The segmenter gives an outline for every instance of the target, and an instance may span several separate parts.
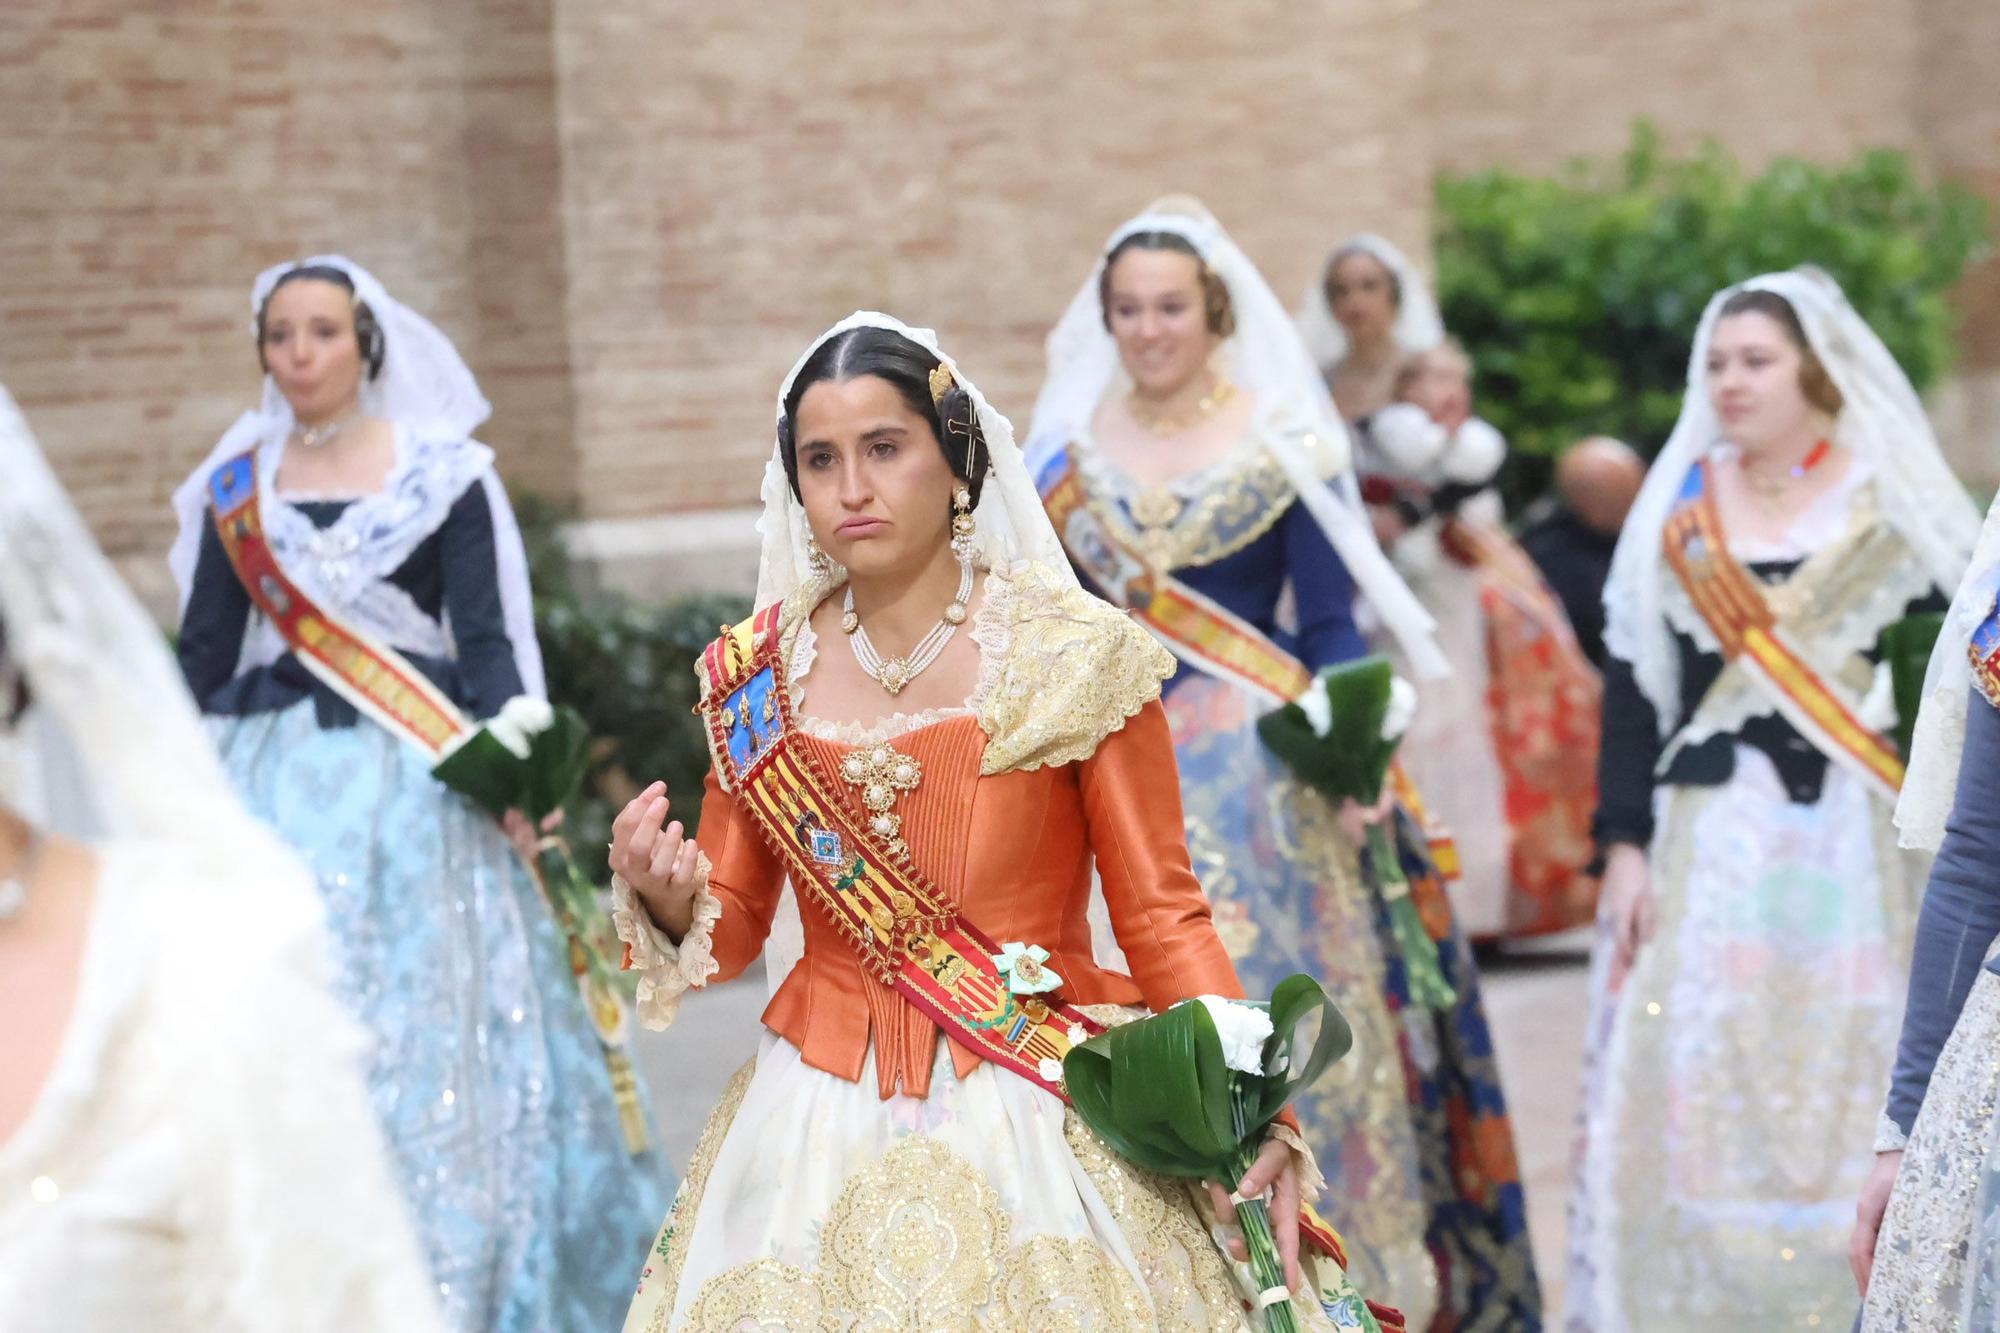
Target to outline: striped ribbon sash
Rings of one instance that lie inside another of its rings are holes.
[[[1825,755],[1858,774],[1882,795],[1893,801],[1904,777],[1904,763],[1893,741],[1859,720],[1854,709],[1788,641],[1757,580],[1730,554],[1714,496],[1713,479],[1705,460],[1689,471],[1663,529],[1664,553],[1668,563],[1729,662],[1739,665],[1777,704],[1783,716]]]
[[[794,888],[828,914],[865,969],[925,1013],[942,1032],[977,1055],[1068,1102],[1061,1062],[1070,1048],[1104,1031],[1103,1025],[1054,994],[1013,995],[994,960],[1002,947],[947,901],[902,848],[894,848],[839,796],[840,788],[807,746],[792,713],[779,633],[780,605],[774,604],[713,642],[702,659],[709,687],[698,710],[706,723],[718,778],[733,793],[785,866]],[[1302,1210],[1301,1233],[1312,1247],[1346,1267],[1345,1250],[1337,1233],[1309,1207]]]

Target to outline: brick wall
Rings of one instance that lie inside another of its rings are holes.
[[[750,501],[768,448],[773,396],[787,366],[816,331],[860,305],[936,326],[990,395],[1024,427],[1041,371],[1041,343],[1115,224],[1167,189],[1200,193],[1291,292],[1315,253],[1362,199],[1374,223],[1414,238],[1427,223],[1424,156],[1397,151],[1414,111],[1422,53],[1417,0],[1256,0],[1233,7],[1228,25],[1202,0],[1152,4],[1142,25],[1121,8],[1035,0],[1002,7],[839,9],[805,5],[696,11],[683,6],[625,7],[609,22],[596,4],[567,5],[560,24],[576,346],[585,496],[591,513],[617,516]],[[1325,76],[1342,59],[1380,75],[1380,81]]]
[[[1432,171],[1499,163],[1533,168],[1623,145],[1633,115],[1651,115],[1677,144],[1712,131],[1753,162],[1778,151],[1839,158],[1871,142],[1906,146],[2000,198],[2000,9],[1986,0],[1780,0],[1750,8],[1717,0],[1533,0],[1506,6],[1471,0],[1163,0],[1144,9],[1047,0],[999,6],[691,6],[656,0],[369,0],[309,10],[271,0],[13,0],[0,20],[0,366],[105,542],[156,588],[167,492],[255,392],[244,292],[260,266],[318,248],[345,249],[458,340],[497,408],[488,437],[516,488],[548,493],[608,522],[750,504],[768,441],[771,397],[785,368],[813,332],[860,304],[936,324],[995,399],[1025,427],[1041,368],[1041,340],[1113,225],[1162,191],[1203,195],[1289,301],[1338,237],[1365,226],[1421,249]],[[1985,440],[2000,417],[2000,267],[1987,267],[1963,292],[1972,376],[1953,391],[1962,432]]]
[[[555,167],[548,113],[531,114],[550,87],[547,28],[530,3],[484,4],[478,21],[458,6],[361,0],[339,7],[205,1],[139,5],[96,0],[31,0],[0,9],[0,327],[0,369],[97,532],[156,602],[161,597],[166,495],[258,392],[246,303],[250,281],[262,266],[323,249],[344,249],[460,341],[499,408],[492,434],[526,476],[547,446],[567,442],[562,304],[537,288],[558,279],[559,218],[513,179],[523,161],[549,179]],[[542,470],[558,486],[572,468]]]

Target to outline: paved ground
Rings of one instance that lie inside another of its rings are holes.
[[[1584,1016],[1584,942],[1574,936],[1492,960],[1482,972],[1486,998],[1514,1123],[1539,1267],[1551,1306],[1559,1297],[1570,1150]],[[638,1059],[649,1081],[671,1158],[677,1169],[684,1165],[712,1105],[729,1077],[755,1050],[766,990],[760,974],[688,998],[678,1022],[666,1034],[642,1034]]]

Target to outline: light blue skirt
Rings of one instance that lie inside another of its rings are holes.
[[[217,720],[217,745],[245,803],[301,852],[315,874],[327,911],[338,994],[373,1034],[369,1082],[451,1323],[464,1333],[536,1333],[617,1328],[668,1196],[668,1172],[657,1150],[635,1157],[626,1150],[603,1053],[568,966],[566,944],[533,883],[493,821],[438,783],[412,749],[371,723],[324,730],[308,701],[278,713]]]

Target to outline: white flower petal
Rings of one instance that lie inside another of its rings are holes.
[[[1380,733],[1383,740],[1395,740],[1407,732],[1417,707],[1417,692],[1412,684],[1398,675],[1391,680],[1389,698]]]
[[[1214,1021],[1226,1065],[1231,1069],[1252,1074],[1263,1074],[1262,1046],[1275,1032],[1268,1013],[1261,1008],[1213,995],[1197,997]]]
[[[1315,735],[1324,739],[1330,732],[1332,721],[1332,706],[1323,683],[1316,678],[1295,701],[1304,713]]]
[[[529,737],[516,725],[505,717],[504,713],[487,721],[483,728],[518,758],[525,760],[531,755],[531,743]]]
[[[555,719],[554,709],[547,701],[522,694],[511,699],[500,710],[499,717],[503,718],[523,735],[531,737],[551,727]]]

